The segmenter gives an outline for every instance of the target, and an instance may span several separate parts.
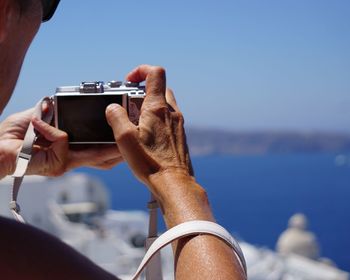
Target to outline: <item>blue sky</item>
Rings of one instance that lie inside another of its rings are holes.
[[[192,0],[164,1],[62,0],[52,21],[43,24],[27,55],[15,93],[2,118],[11,113],[30,107],[42,96],[53,94],[57,86],[78,84],[82,81],[122,79],[129,70],[142,63],[161,65],[167,69],[168,83],[174,90],[188,126],[212,127],[233,130],[274,130],[335,131],[350,132],[350,1],[341,0],[247,1],[226,0],[222,1],[196,1]]]

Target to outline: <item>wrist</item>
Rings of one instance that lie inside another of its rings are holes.
[[[196,183],[195,178],[189,174],[187,170],[179,168],[170,168],[151,175],[148,179],[149,183],[149,186],[154,193],[157,197],[160,202],[164,203],[171,202],[171,198],[175,195],[182,195],[182,192],[196,192],[203,189]]]
[[[176,169],[153,175],[150,181],[152,190],[156,196],[163,212],[164,218],[168,227],[171,227],[184,222],[194,220],[203,220],[214,221],[214,219],[210,207],[206,191],[196,182],[195,178],[182,170],[178,170]]]

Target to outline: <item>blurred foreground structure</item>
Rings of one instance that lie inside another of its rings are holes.
[[[53,179],[36,176],[26,177],[19,196],[22,213],[27,222],[56,236],[83,254],[102,267],[124,279],[131,276],[136,270],[144,254],[143,244],[147,234],[148,224],[148,217],[146,213],[141,211],[118,211],[110,210],[108,194],[103,184],[98,180],[86,174],[72,173],[62,177]],[[245,242],[239,242],[245,255],[248,267],[248,275],[250,280],[276,280],[280,279],[297,280],[324,280],[344,280],[349,279],[349,274],[321,261],[318,261],[318,246],[312,233],[305,231],[307,224],[306,217],[298,215],[291,218],[289,229],[281,235],[277,245],[278,252],[254,246]],[[11,178],[6,178],[0,182],[0,215],[11,217],[8,207],[10,195]],[[173,279],[173,261],[171,249],[169,245],[162,253],[164,279]]]
[[[277,251],[283,255],[296,254],[311,259],[316,260],[320,258],[319,246],[317,242],[316,237],[312,232],[307,231],[308,222],[306,216],[299,213],[294,215],[290,218],[289,223],[288,229],[281,234],[277,243]]]

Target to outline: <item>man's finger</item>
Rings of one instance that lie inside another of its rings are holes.
[[[156,66],[145,65],[141,65],[132,71],[127,75],[126,79],[132,82],[139,82],[146,81],[146,97],[145,102],[147,102],[147,99],[154,99],[154,97],[157,97],[158,103],[164,103],[160,105],[165,105],[166,78],[166,73],[164,68]]]
[[[78,150],[74,150],[70,149],[70,161],[85,165],[87,164],[91,165],[92,164],[98,164],[121,157],[120,153],[116,145],[112,145],[114,146],[95,148],[87,148]]]
[[[152,72],[158,69],[159,70],[163,70],[164,73],[165,71],[162,67],[150,65],[143,64],[145,65],[142,65],[138,66],[126,75],[126,80],[133,82],[141,82],[145,81],[148,75]]]
[[[91,167],[104,170],[108,170],[120,163],[123,162],[123,158],[120,156],[121,157],[117,158],[98,164],[95,164],[91,166]]]
[[[101,168],[109,166],[111,167],[124,160],[117,150],[115,146],[114,149],[107,153],[107,151],[102,151],[98,149],[90,150],[92,149],[77,151],[71,151],[69,157],[69,163],[68,167],[70,169],[82,166]]]

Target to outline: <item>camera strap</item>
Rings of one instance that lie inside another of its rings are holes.
[[[238,243],[226,229],[216,223],[207,221],[197,220],[182,223],[168,230],[158,237],[157,234],[157,213],[159,206],[155,197],[151,192],[151,199],[148,204],[149,214],[149,231],[145,246],[146,252],[136,272],[131,279],[134,280],[138,279],[145,268],[145,280],[163,280],[162,274],[160,250],[171,243],[181,238],[203,234],[208,234],[219,238],[232,248],[247,279],[247,269],[245,259],[242,251]]]
[[[24,138],[22,146],[17,156],[15,172],[12,174],[13,180],[12,191],[10,205],[10,209],[15,219],[20,222],[25,223],[25,221],[20,214],[20,207],[17,201],[18,193],[24,177],[32,156],[32,152],[33,146],[38,136],[35,130],[31,121],[30,122],[27,131]],[[35,117],[49,123],[52,121],[53,116],[53,112],[52,99],[48,97],[44,97],[37,103],[34,109],[33,117]],[[48,111],[43,115],[43,106],[46,104],[48,107]]]
[[[151,192],[151,198],[148,203],[147,207],[149,211],[149,221],[148,236],[145,243],[145,248],[146,252],[148,252],[153,243],[157,240],[158,236],[158,210],[159,206],[155,197]],[[162,280],[161,257],[159,250],[154,255],[152,259],[150,259],[146,267],[145,274],[146,272],[146,280]]]
[[[245,259],[242,251],[238,243],[227,230],[218,224],[210,221],[196,220],[182,223],[170,229],[155,239],[151,246],[148,249],[136,272],[131,279],[133,280],[137,280],[146,266],[146,280],[158,280],[162,279],[160,267],[160,261],[158,267],[154,265],[150,266],[152,263],[152,258],[157,255],[162,248],[177,240],[182,238],[204,234],[215,236],[222,240],[229,246],[232,248],[244,273],[246,280],[247,278],[247,269]],[[147,273],[148,270],[151,273]],[[150,275],[153,278],[149,278]]]

